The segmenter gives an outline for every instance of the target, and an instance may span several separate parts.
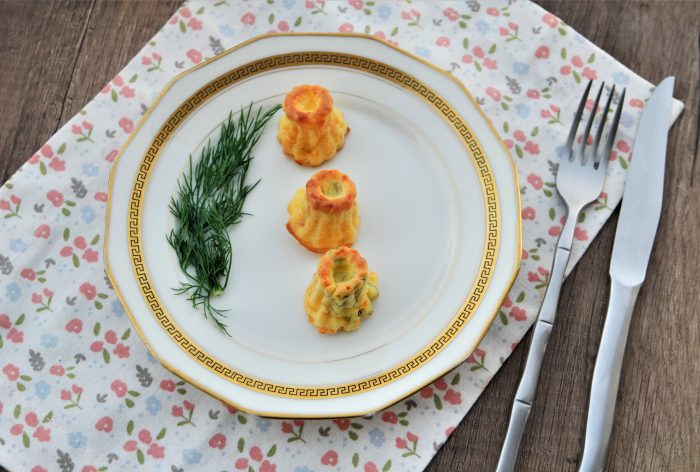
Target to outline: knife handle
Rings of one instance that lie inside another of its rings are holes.
[[[610,296],[606,318],[594,369],[589,402],[583,454],[578,472],[599,472],[603,470],[606,463],[613,423],[615,406],[627,337],[633,310],[640,286],[626,286],[612,277]]]

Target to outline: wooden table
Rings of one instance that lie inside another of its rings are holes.
[[[687,108],[670,133],[664,209],[646,283],[641,290],[629,336],[616,413],[608,471],[700,471],[700,218],[700,160],[698,156],[700,1],[539,1],[543,6],[644,77],[656,83],[669,73],[677,76],[675,96],[683,101]],[[179,3],[172,0],[125,2],[76,1],[58,3],[0,0],[0,183],[4,181],[63,124],[99,91],[167,20]],[[617,211],[564,285],[561,304],[565,308],[551,338],[538,393],[520,455],[519,469],[542,471],[575,471],[582,448],[588,387],[603,323],[608,290],[606,273],[617,219]],[[494,469],[509,416],[509,410],[529,342],[522,342],[427,469],[431,471],[481,471]]]

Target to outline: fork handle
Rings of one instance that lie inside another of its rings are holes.
[[[610,295],[604,327],[596,360],[591,386],[587,418],[583,456],[579,468],[579,472],[600,472],[604,469],[608,453],[613,424],[615,406],[625,348],[633,310],[640,286],[626,286],[612,277]]]
[[[567,221],[560,237],[560,244],[555,253],[553,265],[547,290],[535,325],[526,363],[516,394],[508,429],[497,467],[497,472],[509,472],[514,470],[520,443],[534,398],[547,343],[552,330],[557,308],[558,301],[570,253],[571,241],[577,214],[573,218]]]

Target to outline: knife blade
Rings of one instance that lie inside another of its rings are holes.
[[[583,454],[578,472],[599,472],[603,470],[607,457],[612,430],[615,404],[628,332],[634,306],[639,289],[645,278],[649,260],[660,217],[662,202],[666,151],[675,77],[669,77],[659,84],[649,100],[642,114],[636,135],[613,246],[610,268],[611,289],[607,313],[591,384]]]
[[[675,78],[669,77],[660,83],[646,105],[639,124],[633,148],[632,159],[627,176],[610,265],[610,276],[629,286],[640,284],[644,280],[661,212],[668,127],[671,115],[672,95]]]

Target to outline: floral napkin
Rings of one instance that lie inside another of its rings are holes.
[[[553,248],[565,213],[554,187],[556,164],[572,115],[586,80],[595,79],[627,89],[627,98],[604,192],[580,217],[571,265],[575,264],[621,198],[635,128],[651,86],[552,15],[532,3],[521,1],[449,1],[193,0],[178,9],[164,27],[89,104],[43,145],[0,190],[0,463],[11,471],[184,470],[270,471],[422,470],[461,420],[534,321],[548,280]],[[250,37],[272,31],[324,31],[363,32],[381,37],[450,71],[471,90],[510,148],[519,172],[522,198],[523,260],[520,275],[481,346],[460,366],[413,396],[370,417],[336,420],[290,421],[259,418],[221,403],[168,372],[151,356],[132,327],[104,272],[102,243],[108,173],[120,147],[161,88],[178,73]],[[683,106],[675,103],[674,120]]]

